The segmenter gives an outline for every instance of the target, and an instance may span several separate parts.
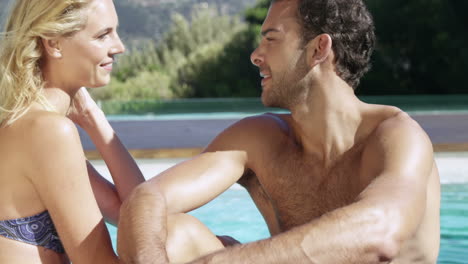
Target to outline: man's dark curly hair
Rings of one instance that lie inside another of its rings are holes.
[[[362,0],[299,0],[298,13],[298,19],[303,31],[303,43],[305,44],[320,34],[325,33],[330,35],[333,42],[332,47],[335,54],[336,71],[338,75],[354,89],[358,86],[361,78],[370,68],[370,58],[374,49],[375,43],[374,23],[371,15]]]

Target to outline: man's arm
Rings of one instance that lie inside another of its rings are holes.
[[[215,198],[237,182],[244,172],[247,156],[244,151],[221,151],[210,153],[203,153],[191,159],[181,163],[161,173],[144,184],[149,188],[159,189],[162,193],[166,201],[168,214],[184,213],[195,209],[207,203]]]
[[[121,219],[118,230],[118,253],[126,263],[167,263],[165,244],[167,234],[166,223],[168,215],[186,212],[194,209],[207,203],[223,192],[232,185],[242,176],[247,157],[244,151],[222,151],[211,153],[205,153],[175,166],[163,172],[157,176],[137,187],[121,208]]]
[[[124,263],[131,264],[164,264],[169,263],[166,251],[167,227],[167,210],[164,197],[159,189],[155,186],[148,187],[143,184],[134,189],[129,198],[125,200],[120,208],[120,219],[118,228],[117,249],[119,257]]]
[[[124,256],[128,263],[166,263],[167,259],[165,248],[165,244],[167,233],[165,220],[169,214],[183,213],[194,209],[210,201],[240,179],[249,164],[251,150],[262,149],[257,147],[258,140],[252,141],[244,135],[251,135],[250,131],[255,131],[259,122],[253,118],[246,118],[236,123],[218,135],[205,150],[203,154],[169,169],[139,186],[121,208],[121,214],[126,215],[119,224],[118,243],[118,251],[120,256]],[[161,196],[166,209],[162,210],[155,201],[161,202]],[[259,131],[267,131],[267,129],[259,129]],[[133,241],[122,243],[120,241]],[[150,229],[144,228],[151,225]],[[164,261],[161,256],[165,257]]]
[[[199,259],[191,263],[338,263],[380,263],[390,261],[397,256],[402,243],[412,236],[422,220],[425,209],[427,183],[433,167],[433,153],[431,143],[427,136],[418,125],[407,117],[400,116],[393,119],[386,121],[379,127],[374,140],[365,151],[363,158],[364,163],[377,157],[381,159],[375,180],[361,193],[354,203],[326,214],[304,225],[269,239],[248,244],[235,246]]]

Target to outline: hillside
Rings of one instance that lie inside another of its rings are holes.
[[[127,41],[138,39],[160,39],[161,35],[166,32],[170,25],[171,17],[174,13],[180,13],[188,17],[195,5],[206,5],[217,8],[221,14],[236,15],[241,15],[246,8],[254,5],[257,0],[118,0],[114,2],[120,18],[120,32],[122,37]],[[10,0],[0,0],[0,14],[3,23],[3,16]]]
[[[178,13],[182,14],[186,17],[188,17],[193,8],[197,5],[201,5],[215,7],[221,14],[236,15],[241,15],[246,8],[254,5],[256,0],[122,0],[115,2],[121,21],[120,32],[124,38],[144,38],[159,39],[164,32],[166,32],[170,25],[171,17],[174,13]]]

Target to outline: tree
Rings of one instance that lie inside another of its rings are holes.
[[[268,10],[269,4],[269,0],[262,0],[253,7],[246,10],[245,17],[247,24],[242,30],[233,35],[229,42],[222,46],[211,46],[211,56],[204,56],[205,60],[198,57],[190,59],[187,67],[181,68],[180,74],[182,82],[187,85],[193,87],[193,93],[189,96],[196,97],[256,97],[260,95],[260,79],[258,70],[250,61],[250,55],[258,44],[260,33],[260,29]]]
[[[468,21],[463,11],[468,7],[468,2],[461,0],[394,0],[390,1],[372,0],[366,0],[368,6],[375,19],[378,42],[377,49],[373,58],[373,68],[364,79],[359,90],[360,94],[421,94],[464,93],[468,92],[468,86],[464,80],[465,73],[468,66],[468,34],[460,34],[467,31]]]
[[[235,18],[220,14],[218,10],[201,5],[193,9],[190,18],[175,14],[172,19],[173,23],[155,46],[153,41],[143,42],[135,49],[131,49],[130,54],[121,56],[114,76],[120,85],[135,85],[144,81],[136,81],[141,73],[145,73],[144,80],[148,80],[151,73],[160,76],[171,92],[165,92],[164,97],[257,97],[260,93],[260,80],[257,68],[250,63],[250,54],[257,47],[260,36],[260,28],[267,14],[270,0],[259,0],[255,6],[246,10],[244,16],[244,23]],[[356,92],[361,95],[468,93],[468,87],[463,80],[468,64],[468,34],[462,34],[468,26],[468,17],[463,14],[468,7],[468,0],[394,0],[390,1],[378,0],[365,0],[374,17],[378,42],[372,60],[373,68],[363,79]]]
[[[207,91],[213,91],[212,87],[220,87],[216,81],[208,84],[200,80],[209,75],[217,74],[212,72],[204,73],[203,69],[208,69],[214,62],[218,63],[218,59],[224,57],[225,45],[232,40],[234,36],[244,28],[244,24],[239,21],[239,19],[219,14],[217,10],[200,4],[192,10],[191,17],[188,19],[179,14],[175,14],[172,19],[173,23],[156,46],[153,41],[144,41],[137,47],[131,48],[129,53],[119,56],[117,67],[113,73],[114,80],[107,90],[112,92],[91,91],[96,99],[135,99],[140,98],[155,99],[194,96],[202,85],[208,88]],[[223,93],[214,92],[207,95],[211,96],[222,95],[229,96],[231,92]],[[151,85],[152,81],[162,81],[161,85]],[[125,89],[130,90],[125,93]],[[143,85],[147,87],[138,87]]]
[[[457,93],[468,93],[468,86],[465,81],[465,73],[468,66],[468,34],[463,34],[468,26],[468,17],[464,14],[468,7],[468,0],[394,0],[390,1],[380,0],[365,0],[375,20],[378,43],[372,59],[373,68],[366,74],[357,90],[357,94],[366,95],[391,94],[434,94]],[[270,4],[270,0],[259,0],[256,6],[246,11],[246,20],[249,24],[249,28],[257,30],[265,18]]]

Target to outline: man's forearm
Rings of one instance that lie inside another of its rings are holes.
[[[348,207],[342,208],[311,222],[269,239],[229,248],[201,258],[192,262],[193,264],[210,263],[282,263],[327,263],[342,264],[357,263],[361,264],[368,263],[378,263],[386,257],[382,250],[381,242],[384,238],[386,226],[379,226],[380,216],[376,216],[367,210],[361,210],[362,215],[353,214],[359,209],[359,204]]]
[[[120,257],[125,263],[138,264],[169,264],[165,248],[165,243],[167,235],[167,212],[164,198],[158,190],[145,188],[145,186],[140,186],[135,189],[127,200],[122,205],[120,212],[120,219],[118,227],[118,253]]]
[[[304,261],[308,258],[301,250],[297,250],[298,246],[293,245],[300,245],[300,239],[297,237],[289,236],[285,239],[280,235],[268,239],[246,244],[229,247],[224,250],[202,257],[189,263],[194,264],[214,264],[229,263],[236,264],[279,263],[309,263]]]

